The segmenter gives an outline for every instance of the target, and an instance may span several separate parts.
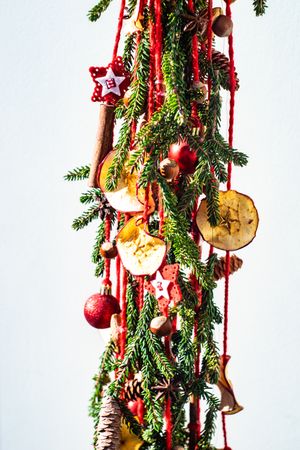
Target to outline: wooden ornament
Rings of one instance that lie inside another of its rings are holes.
[[[177,177],[179,173],[179,166],[177,162],[176,161],[169,158],[167,158],[162,161],[161,162],[159,167],[161,175],[168,181],[171,181]]]
[[[113,135],[115,112],[115,107],[111,105],[101,104],[100,106],[98,127],[91,166],[88,184],[89,187],[98,187],[98,170],[99,166],[104,159],[111,150],[113,145]]]
[[[111,259],[115,258],[117,256],[118,252],[116,245],[108,241],[106,241],[101,245],[100,252],[100,253],[104,258]]]
[[[258,213],[252,199],[248,196],[240,193],[234,190],[219,191],[219,201],[220,221],[218,225],[214,227],[209,224],[207,209],[207,199],[202,200],[196,217],[196,223],[204,240],[218,249],[230,251],[237,250],[246,246],[255,238],[259,220]]]
[[[150,329],[152,333],[159,337],[163,337],[168,336],[171,334],[172,330],[172,324],[171,320],[167,317],[163,316],[158,316],[154,318],[153,318],[150,324]]]
[[[212,29],[215,34],[219,37],[226,37],[230,36],[233,30],[233,23],[230,17],[221,14],[213,21],[212,25]]]
[[[233,389],[232,384],[227,375],[227,365],[231,357],[227,355],[220,358],[220,368],[219,379],[217,385],[219,389],[221,394],[220,411],[226,415],[232,415],[238,413],[243,410],[242,406],[238,404]]]
[[[157,237],[150,235],[148,231],[148,226],[144,223],[142,217],[132,217],[120,231],[116,239],[119,255],[124,266],[131,274],[136,276],[151,275],[155,273],[161,265],[164,259],[166,252],[166,245],[164,241]]]

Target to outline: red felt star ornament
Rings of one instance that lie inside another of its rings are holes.
[[[182,299],[182,295],[180,287],[177,281],[179,270],[179,264],[173,264],[171,265],[166,265],[159,269],[154,275],[149,278],[149,280],[145,280],[145,289],[150,293],[155,296],[158,301],[159,308],[162,314],[172,301],[176,304]]]
[[[91,99],[95,102],[97,101],[102,102],[113,105],[121,98],[123,97],[129,86],[130,82],[130,76],[125,70],[122,59],[121,57],[117,57],[115,60],[106,67],[90,67],[89,71],[95,84],[95,88]]]

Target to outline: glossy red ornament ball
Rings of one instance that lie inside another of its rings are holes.
[[[169,150],[168,157],[176,161],[181,171],[187,174],[192,174],[195,170],[197,162],[197,157],[196,152],[191,149],[189,145],[186,141],[181,141],[171,145]]]
[[[85,304],[84,309],[84,314],[87,321],[90,325],[98,329],[110,328],[111,315],[120,313],[120,309],[118,301],[115,297],[109,294],[103,294],[97,293],[88,298]]]

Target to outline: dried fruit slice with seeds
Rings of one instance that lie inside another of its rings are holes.
[[[217,226],[213,227],[209,223],[207,211],[207,199],[202,199],[196,218],[197,225],[204,240],[215,247],[219,249],[230,251],[239,249],[246,246],[253,240],[256,235],[259,219],[257,210],[252,199],[248,196],[240,193],[234,190],[219,191],[220,211],[220,221]]]
[[[137,276],[146,275],[151,275],[157,271],[163,262],[166,252],[166,245],[163,240],[149,234],[147,225],[143,223],[142,217],[132,217],[120,231],[116,240],[119,255],[125,268],[133,275]]]
[[[116,188],[111,191],[107,190],[106,185],[106,180],[109,168],[111,167],[116,151],[111,151],[107,156],[104,161],[101,168],[99,181],[99,185],[111,206],[118,211],[126,213],[141,213],[144,211],[145,195],[145,189],[141,188],[137,189],[138,177],[137,171],[132,171],[125,162],[125,164],[120,177]],[[154,211],[155,205],[151,192],[149,194],[148,206],[149,206],[148,214]]]

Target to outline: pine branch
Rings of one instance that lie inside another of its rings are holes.
[[[93,22],[97,21],[101,16],[103,12],[107,11],[106,10],[109,6],[112,1],[113,0],[100,0],[94,7],[89,10],[88,14],[87,14],[90,21]]]
[[[267,4],[267,0],[254,0],[253,3],[254,10],[256,14],[256,16],[260,16],[264,15],[268,6]]]
[[[95,204],[94,204],[86,211],[80,216],[74,220],[72,225],[73,229],[77,231],[84,228],[85,227],[94,220],[99,217],[99,205]]]
[[[64,177],[65,180],[68,181],[74,181],[86,179],[89,177],[90,170],[90,166],[89,166],[85,165],[87,166],[83,166],[73,169],[73,170],[68,172]]]
[[[99,199],[103,198],[103,194],[101,190],[97,188],[89,190],[88,191],[82,194],[80,198],[80,202],[83,204],[88,204],[92,203],[98,199]]]

